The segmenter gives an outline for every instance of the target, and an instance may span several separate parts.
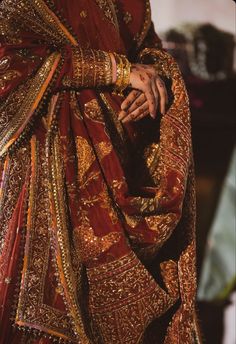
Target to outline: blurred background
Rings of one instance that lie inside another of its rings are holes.
[[[192,130],[196,170],[197,200],[198,213],[197,218],[198,279],[198,305],[200,321],[205,344],[236,344],[235,328],[236,324],[236,228],[235,224],[236,202],[236,151],[235,147],[236,135],[236,57],[235,26],[236,8],[234,0],[200,0],[196,1],[182,0],[151,0],[153,18],[156,30],[163,40],[165,47],[178,61],[183,73],[189,93],[192,113]]]

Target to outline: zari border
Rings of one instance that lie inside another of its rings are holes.
[[[71,318],[74,329],[74,332],[78,340],[78,343],[85,344],[89,344],[90,342],[85,330],[79,303],[75,278],[70,256],[69,237],[67,216],[65,194],[63,191],[64,187],[63,170],[63,163],[60,152],[59,134],[53,132],[54,124],[52,120],[52,125],[47,138],[47,152],[49,181],[49,195],[51,203],[51,212],[52,230],[50,234],[52,235],[52,240],[55,246],[55,253],[59,277],[64,293],[64,300]]]
[[[51,1],[35,0],[3,0],[0,6],[0,10],[2,10],[3,15],[10,17],[15,21],[17,25],[30,30],[39,34],[43,35],[46,40],[50,40],[54,45],[58,46],[62,46],[66,44],[70,43],[75,46],[78,44],[76,39],[65,26],[57,15],[50,8],[46,3]],[[24,14],[27,13],[27,16]]]
[[[0,177],[1,177],[0,192],[0,208],[1,210],[2,201],[4,194],[4,192],[5,188],[4,188],[6,173],[7,173],[10,161],[9,156],[7,156],[3,164],[3,168],[1,172],[1,176]]]
[[[33,114],[37,108],[44,95],[44,94],[50,83],[58,66],[61,59],[61,54],[56,52],[48,57],[31,82],[31,85],[27,97],[23,99],[21,107],[18,111],[13,121],[12,120],[1,134],[0,141],[0,156],[1,158],[14,143],[22,133]]]
[[[141,32],[139,33],[135,36],[135,40],[137,43],[137,48],[140,48],[146,36],[151,25],[151,11],[150,0],[145,0],[145,16],[143,26]]]
[[[39,11],[42,15],[46,23],[51,24],[55,30],[59,30],[59,31],[63,37],[64,35],[70,43],[75,46],[79,44],[69,31],[62,23],[58,17],[55,14],[47,5],[45,1],[41,0],[31,0],[36,11]]]
[[[33,136],[30,142],[31,148],[31,170],[26,230],[26,239],[23,266],[21,274],[21,279],[19,297],[16,310],[15,323],[20,330],[28,327],[28,332],[34,332],[41,336],[45,333],[45,335],[51,336],[68,341],[74,342],[73,333],[70,324],[70,320],[65,311],[61,311],[44,303],[44,289],[47,267],[49,259],[50,244],[48,230],[48,215],[45,207],[48,200],[48,194],[47,190],[42,191],[45,187],[45,155],[41,160],[40,147],[35,136]],[[35,290],[37,290],[37,296],[35,297]],[[61,327],[60,323],[64,324]]]

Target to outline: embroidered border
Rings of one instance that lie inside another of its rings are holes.
[[[141,32],[136,35],[135,38],[134,38],[137,43],[137,48],[139,48],[142,44],[144,40],[151,25],[151,9],[150,2],[149,0],[145,0],[145,6],[146,10],[145,15],[143,26]]]
[[[24,258],[20,290],[15,322],[19,327],[24,326],[36,329],[57,337],[74,341],[75,339],[71,325],[71,320],[66,313],[49,306],[44,303],[44,287],[49,259],[50,243],[49,236],[48,209],[49,203],[47,185],[47,173],[45,155],[42,147],[40,148],[34,136],[31,140],[31,174],[29,200],[27,221],[26,240]]]
[[[75,280],[75,274],[72,267],[70,252],[71,247],[69,241],[69,235],[67,213],[64,188],[63,167],[63,163],[60,150],[60,143],[58,133],[52,131],[54,123],[52,118],[52,125],[48,132],[47,143],[48,174],[49,180],[49,192],[51,204],[51,225],[52,231],[50,232],[52,241],[54,244],[55,255],[60,282],[63,290],[64,299],[73,325],[74,332],[78,341],[84,344],[89,344],[89,342],[84,325],[83,318],[78,297],[77,285],[81,282]]]
[[[37,73],[36,76],[29,81],[30,85],[27,96],[22,99],[21,105],[14,117],[1,131],[0,140],[0,156],[4,155],[9,147],[15,142],[22,132],[34,112],[38,106],[49,84],[53,77],[54,73],[57,68],[60,61],[61,57],[60,53],[52,53],[46,60],[42,66]]]
[[[90,310],[92,315],[94,330],[102,335],[102,343],[107,344],[137,344],[142,337],[146,328],[151,321],[165,312],[175,303],[179,296],[174,293],[170,296],[162,289],[157,284],[146,269],[137,258],[132,251],[126,255],[112,262],[93,268],[87,269],[88,278],[90,287]]]

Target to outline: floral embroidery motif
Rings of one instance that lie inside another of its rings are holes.
[[[84,114],[89,118],[95,121],[97,121],[103,123],[104,121],[103,113],[101,108],[97,100],[96,99],[92,99],[92,100],[85,104],[85,109]]]
[[[104,236],[99,237],[94,234],[93,228],[86,225],[86,223],[74,229],[74,240],[76,248],[78,255],[83,262],[89,261],[95,259],[97,259],[100,255],[106,251],[113,245],[119,241],[121,237],[121,233],[115,232],[111,232]]]
[[[9,81],[11,81],[16,78],[21,76],[21,74],[19,71],[15,70],[9,70],[11,58],[9,56],[5,56],[0,59],[0,89],[4,89]]]
[[[86,174],[95,160],[95,156],[93,150],[91,146],[86,139],[80,136],[77,136],[76,139],[77,158],[78,162],[78,180],[80,185],[84,183],[86,175]]]
[[[127,13],[126,11],[123,17],[124,22],[127,24],[129,24],[133,19],[131,13],[127,11]]]
[[[117,19],[116,12],[114,4],[112,0],[95,0],[97,4],[103,12],[106,19],[110,22],[119,30]]]

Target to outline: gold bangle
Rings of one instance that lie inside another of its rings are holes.
[[[129,85],[130,81],[130,77],[131,65],[127,58],[123,55],[119,55],[115,53],[114,52],[115,62],[116,60],[117,74],[117,79],[115,83],[115,89],[114,89],[118,94],[122,95],[122,93]]]
[[[126,87],[130,84],[130,77],[131,69],[131,65],[127,58],[126,59],[123,55],[121,58],[123,59],[124,66],[123,73],[123,87],[127,88]]]

